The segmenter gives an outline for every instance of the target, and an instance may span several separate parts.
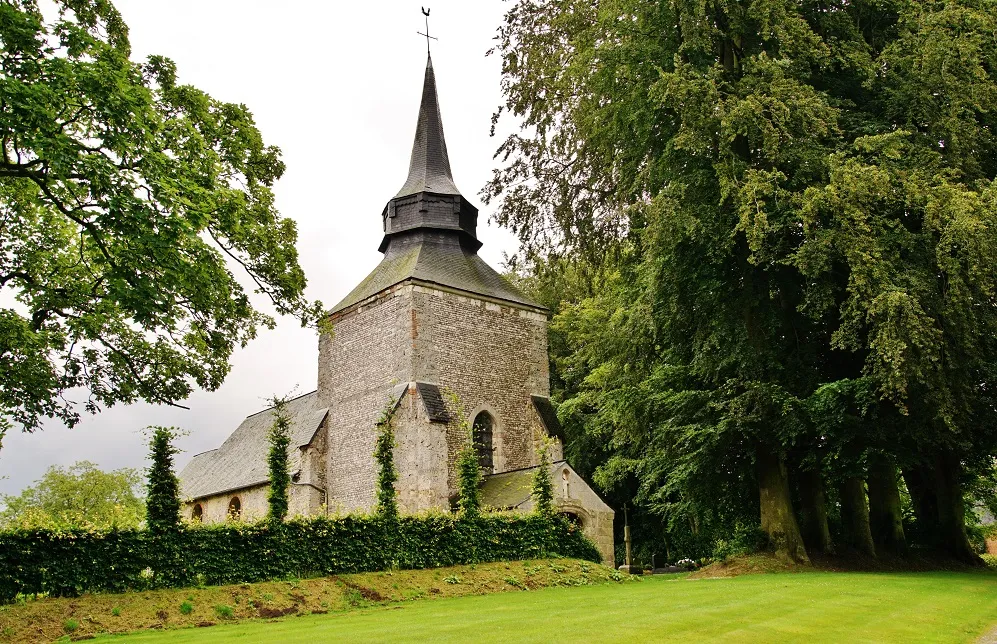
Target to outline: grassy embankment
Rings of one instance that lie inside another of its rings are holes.
[[[258,620],[314,614],[334,614],[382,604],[432,597],[450,597],[556,586],[599,584],[627,579],[625,575],[594,563],[567,559],[525,562],[504,562],[426,570],[403,570],[263,583],[109,594],[86,595],[76,598],[46,598],[0,607],[0,642],[50,642],[61,637],[77,639],[104,633],[121,633],[145,629],[168,629],[211,626],[254,618]],[[216,628],[196,628],[210,640]]]
[[[372,608],[334,616],[326,615],[168,632],[146,632],[120,638],[121,644],[134,644],[269,641],[293,644],[320,641],[360,641],[507,642],[511,641],[634,642],[661,641],[800,642],[815,644],[822,642],[972,642],[997,621],[997,575],[983,572],[889,573],[841,573],[811,572],[748,575],[732,578],[691,579],[645,578],[640,583],[569,588],[549,588],[537,591],[454,598]]]
[[[365,574],[287,582],[36,601],[0,610],[0,629],[13,641],[48,641],[65,633],[67,619],[77,623],[72,637],[86,636],[101,630],[155,629],[123,636],[100,636],[122,644],[268,641],[293,642],[334,641],[462,641],[497,642],[566,639],[573,641],[713,641],[764,642],[971,642],[997,624],[997,574],[991,571],[901,572],[849,572],[785,571],[768,558],[754,557],[693,575],[643,577],[639,583],[611,583],[617,575],[602,566],[570,560],[503,563],[433,570]],[[729,577],[723,575],[750,570],[770,572]],[[181,628],[211,623],[212,628]],[[404,601],[438,597],[433,601]]]

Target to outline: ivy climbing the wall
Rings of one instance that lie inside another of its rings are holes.
[[[376,425],[377,433],[374,456],[378,468],[377,489],[377,502],[375,510],[375,514],[389,522],[396,521],[398,516],[397,492],[394,486],[398,479],[398,473],[394,460],[394,449],[396,445],[394,430],[394,415],[397,408],[398,401],[392,397],[382,412]]]
[[[451,421],[455,426],[457,436],[461,437],[462,445],[457,455],[456,462],[459,513],[462,517],[471,518],[479,516],[481,511],[481,490],[482,476],[474,440],[473,429],[468,419],[462,404],[456,394],[451,391],[445,393],[451,413]]]
[[[274,524],[280,524],[286,518],[288,511],[288,494],[291,482],[287,452],[291,441],[290,433],[291,419],[287,409],[287,397],[275,397],[271,401],[273,409],[273,422],[268,433],[269,450],[267,460],[270,479],[270,484],[268,496],[268,510],[267,519]]]
[[[549,437],[543,437],[537,449],[538,466],[535,470],[532,478],[531,493],[535,513],[541,516],[550,517],[554,515],[553,484],[551,478],[551,464],[550,452],[553,442]]]

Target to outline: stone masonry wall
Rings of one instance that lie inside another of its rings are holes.
[[[530,394],[549,395],[545,315],[536,311],[499,304],[445,290],[409,283],[397,286],[333,318],[334,333],[320,338],[319,404],[329,407],[327,477],[330,509],[335,512],[371,508],[374,498],[375,464],[372,457],[376,421],[394,385],[419,381],[437,384],[457,395],[469,420],[485,409],[495,418],[494,438],[496,472],[533,465],[535,419]],[[409,388],[411,398],[396,414],[400,500],[405,510],[446,509],[457,488],[453,465],[463,439],[454,428],[429,422],[413,388]]]
[[[375,467],[373,456],[376,422],[395,385],[409,380],[411,299],[410,290],[400,286],[388,290],[355,308],[333,317],[333,332],[322,334],[319,341],[318,404],[329,408],[327,440],[326,478],[329,512],[336,513],[370,509],[374,501]]]
[[[306,516],[324,513],[327,500],[325,496],[326,484],[326,467],[328,436],[328,418],[319,426],[310,444],[298,448],[300,452],[300,468],[297,474],[297,480],[292,482],[289,503],[289,517]]]
[[[261,519],[266,516],[268,509],[267,497],[269,489],[269,485],[261,485],[203,498],[196,501],[202,506],[202,523],[219,523],[227,520],[229,503],[233,498],[237,497],[241,504],[240,520],[251,521]],[[194,503],[184,503],[181,510],[181,517],[185,520],[191,520]]]
[[[202,523],[219,523],[228,520],[228,508],[232,498],[238,497],[241,504],[240,520],[250,522],[263,519],[269,510],[268,502],[269,484],[264,484],[199,499],[194,503],[184,503],[181,508],[181,519],[188,521],[192,520],[192,514],[195,503],[202,506]],[[321,512],[321,492],[310,487],[292,484],[289,490],[289,519],[298,516],[312,516]]]
[[[413,352],[412,356],[413,380],[432,382],[456,394],[469,422],[481,411],[488,411],[494,418],[493,442],[495,472],[529,466],[534,463],[532,394],[548,396],[549,390],[546,325],[546,315],[536,311],[492,302],[444,290],[416,285],[412,293]],[[447,435],[448,495],[456,493],[455,460],[465,437],[459,435],[455,423],[451,423]]]
[[[574,514],[581,523],[582,531],[596,546],[602,557],[602,563],[615,568],[614,539],[613,527],[615,512],[599,498],[589,485],[568,466],[561,464],[552,473],[554,503],[557,513]],[[530,499],[518,509],[525,512],[532,511],[534,502]]]
[[[398,498],[401,511],[405,513],[413,513],[431,509],[449,510],[447,479],[448,472],[447,463],[446,424],[430,422],[426,409],[413,383],[408,389],[394,417],[396,445],[394,456],[399,475],[397,486],[399,494]]]

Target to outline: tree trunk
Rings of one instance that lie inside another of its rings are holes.
[[[915,533],[919,541],[930,547],[937,548],[941,542],[938,529],[938,523],[939,519],[936,496],[933,489],[934,473],[932,468],[924,466],[913,466],[903,470],[903,477],[907,486],[917,520]]]
[[[797,477],[797,485],[801,502],[800,515],[800,527],[803,539],[808,551],[829,554],[833,554],[833,546],[828,525],[826,503],[823,481],[818,471],[800,471]]]
[[[869,516],[869,509],[866,498],[863,479],[856,477],[850,477],[843,480],[840,489],[842,532],[842,540],[844,545],[861,553],[874,557],[876,553],[870,527]]]
[[[785,465],[780,457],[763,447],[758,447],[756,454],[757,471],[760,495],[761,527],[767,534],[778,555],[795,562],[806,564],[810,563],[791,504],[788,479]]]
[[[869,511],[870,526],[874,543],[878,552],[890,552],[903,555],[907,550],[906,540],[903,528],[901,501],[898,485],[896,468],[888,458],[881,456],[870,457],[868,481]]]
[[[935,494],[938,511],[938,530],[942,549],[957,559],[970,563],[979,564],[981,560],[970,544],[965,527],[965,505],[960,478],[963,470],[959,459],[952,455],[940,453],[935,458]]]

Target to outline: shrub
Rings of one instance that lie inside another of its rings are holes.
[[[287,399],[275,396],[271,401],[273,408],[273,422],[268,433],[269,450],[267,460],[269,472],[270,483],[268,495],[268,509],[267,520],[278,524],[286,518],[288,511],[288,493],[291,482],[287,453],[291,440],[290,433],[291,419],[287,411]]]
[[[390,521],[394,521],[398,515],[397,494],[394,486],[398,479],[398,472],[394,462],[394,454],[395,440],[393,419],[398,401],[392,398],[382,413],[377,423],[377,437],[375,445],[374,458],[378,465],[376,514]]]
[[[267,522],[186,527],[175,534],[173,545],[184,554],[188,575],[162,575],[161,539],[147,531],[132,530],[112,532],[27,530],[0,533],[0,601],[11,602],[20,594],[46,593],[55,596],[75,596],[84,592],[115,592],[159,586],[184,586],[195,580],[205,584],[242,583],[310,576],[385,570],[395,567],[414,569],[483,562],[560,556],[599,560],[597,549],[564,519],[531,515],[491,514],[470,518],[438,514],[421,516],[403,516],[391,523],[378,516],[319,517],[292,520],[276,527]],[[142,571],[149,567],[155,573],[144,577]]]
[[[180,515],[179,482],[173,471],[173,455],[179,451],[171,444],[178,433],[175,428],[159,427],[150,427],[150,455],[152,462],[148,476],[146,509],[148,530],[153,533],[165,533],[177,530],[180,525]]]
[[[233,618],[234,612],[233,607],[226,605],[216,605],[214,609],[219,618],[224,619],[229,619]]]
[[[194,607],[192,601],[185,601],[181,603],[179,610],[181,614],[186,615],[190,615],[193,611]]]
[[[153,548],[156,552],[155,565],[148,565],[149,585],[186,585],[190,577],[184,554],[178,543],[178,536],[181,532],[179,481],[173,471],[173,457],[178,451],[173,445],[173,441],[180,433],[178,429],[165,427],[150,427],[150,457],[152,461],[148,474],[147,501],[147,525],[150,538],[155,541]]]
[[[78,629],[79,625],[77,621],[73,619],[67,619],[64,623],[64,628],[65,632],[70,633],[74,632]]]
[[[534,472],[531,489],[531,493],[535,513],[542,516],[553,516],[554,512],[553,493],[553,485],[550,472],[551,463],[549,450],[553,441],[546,437],[537,448],[538,466]]]
[[[719,538],[715,540],[711,554],[711,558],[718,561],[722,561],[730,557],[747,555],[764,550],[768,547],[768,535],[758,525],[746,525],[738,524],[727,538]]]
[[[474,438],[473,427],[469,422],[463,407],[457,395],[448,391],[446,395],[449,403],[452,421],[456,427],[456,435],[462,437],[462,445],[457,455],[456,461],[458,496],[458,506],[461,516],[468,518],[474,518],[480,515],[481,509],[481,485],[482,477]]]

